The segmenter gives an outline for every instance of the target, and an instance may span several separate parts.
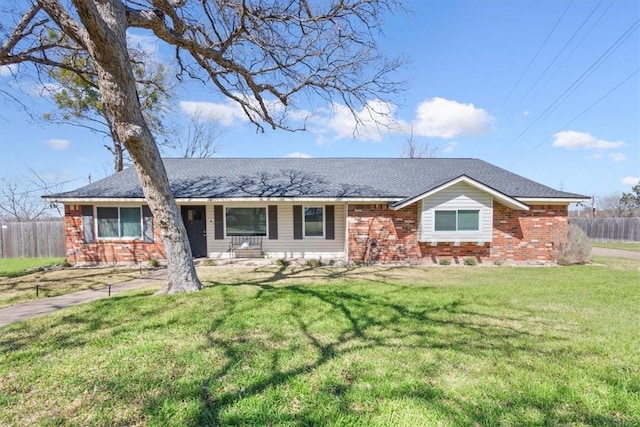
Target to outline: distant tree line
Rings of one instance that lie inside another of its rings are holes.
[[[636,217],[640,217],[640,181],[636,185],[632,187],[630,192],[624,192],[620,195],[614,194],[595,199],[595,201],[587,202],[581,204],[579,209],[572,211],[572,216],[584,217],[617,218]]]

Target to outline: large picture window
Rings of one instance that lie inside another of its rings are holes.
[[[142,216],[140,207],[96,207],[97,228],[98,238],[142,238]]]
[[[242,207],[228,207],[226,210],[226,236],[267,236],[267,211],[265,207],[250,208]]]
[[[435,212],[434,231],[479,231],[479,222],[480,210],[436,210]]]
[[[304,207],[304,237],[324,237],[324,207]]]

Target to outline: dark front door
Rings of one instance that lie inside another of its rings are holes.
[[[206,230],[205,206],[182,206],[181,209],[182,216],[190,244],[192,253],[194,257],[207,257]]]

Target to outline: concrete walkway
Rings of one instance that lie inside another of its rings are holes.
[[[52,297],[33,300],[29,302],[13,306],[0,309],[0,327],[45,314],[64,308],[81,304],[102,298],[108,297],[108,287],[96,289],[90,289],[68,294]],[[160,286],[166,278],[167,272],[165,268],[155,270],[146,276],[126,282],[115,284],[111,286],[111,296],[126,291],[154,286]]]
[[[91,289],[54,297],[38,299],[25,303],[5,308],[0,309],[0,327],[45,314],[67,307],[78,305],[108,296],[108,287],[96,289]],[[112,285],[111,290],[111,296],[126,291],[159,285],[166,279],[166,268],[157,269],[147,276],[130,281]],[[636,259],[640,260],[640,252],[594,247],[591,255],[616,257]]]

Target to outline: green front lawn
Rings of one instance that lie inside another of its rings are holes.
[[[28,269],[14,269],[14,273],[4,277],[0,277],[0,308],[27,302],[40,298],[46,298],[75,292],[87,289],[103,289],[109,284],[115,284],[132,280],[148,273],[148,268],[114,267],[102,267],[100,268],[54,268],[41,271]]]
[[[24,274],[30,270],[48,267],[55,265],[60,265],[64,263],[64,258],[0,258],[0,277],[12,277]]]
[[[149,291],[117,296],[3,328],[0,334],[0,425],[144,425],[155,426],[254,425],[433,426],[640,425],[640,270],[605,258],[600,265],[528,268],[454,267],[408,268],[379,267],[348,269],[326,268],[202,268],[199,272],[207,287],[200,293],[152,298]]]
[[[593,247],[614,249],[627,250],[631,251],[640,252],[640,242],[609,242],[591,241]]]

